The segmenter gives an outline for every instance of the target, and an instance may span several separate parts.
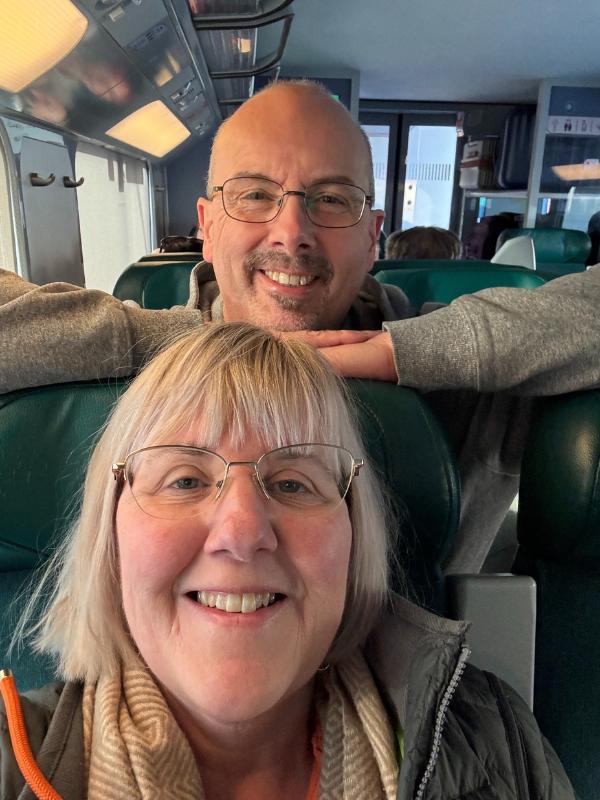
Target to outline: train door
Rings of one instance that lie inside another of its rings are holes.
[[[23,207],[27,228],[27,239],[29,258],[29,279],[35,283],[42,284],[58,280],[84,286],[84,277],[78,219],[77,197],[74,188],[69,183],[72,179],[72,165],[67,148],[62,144],[39,140],[25,135],[22,140],[20,159],[20,178]]]
[[[457,142],[455,114],[403,114],[401,126],[398,171],[399,176],[396,205],[395,229],[405,230],[411,227],[434,225],[443,228],[450,228],[452,223],[453,201],[456,182],[456,160]]]

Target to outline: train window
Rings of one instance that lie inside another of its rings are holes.
[[[11,217],[11,209],[9,183],[9,173],[6,155],[0,139],[0,266],[9,270],[16,271],[15,252],[12,232]]]
[[[385,209],[387,181],[390,129],[390,125],[373,125],[367,124],[362,127],[369,140],[372,153],[375,184],[375,195],[374,208]]]
[[[152,249],[151,238],[151,213],[148,168],[143,160],[117,153],[89,143],[78,143],[75,165],[76,178],[85,180],[77,190],[82,251],[86,286],[111,292],[119,275],[128,264],[137,260]]]

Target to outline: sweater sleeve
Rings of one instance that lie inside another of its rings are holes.
[[[600,383],[600,264],[587,271],[568,275],[551,281],[535,289],[493,288],[460,297],[444,308],[417,318],[385,323],[383,327],[391,333],[399,383],[426,391],[442,389],[468,389],[483,392],[505,391],[521,396],[550,395],[597,387]]]
[[[28,387],[60,382],[123,376],[133,373],[158,349],[176,335],[203,324],[202,312],[191,309],[176,309],[157,311],[134,308],[99,290],[90,290],[64,283],[55,283],[39,286],[26,282],[13,273],[0,269],[0,393]]]

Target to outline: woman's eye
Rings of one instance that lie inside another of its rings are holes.
[[[198,478],[188,477],[183,477],[175,480],[170,483],[170,486],[177,489],[186,490],[194,489],[198,488],[201,484]]]
[[[278,493],[287,494],[295,494],[309,491],[307,487],[304,484],[297,480],[291,479],[284,479],[271,484],[270,488],[271,490],[275,489]]]

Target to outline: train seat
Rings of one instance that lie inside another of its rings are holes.
[[[371,273],[375,274],[385,270],[408,269],[423,269],[442,268],[448,266],[475,270],[484,269],[502,268],[502,265],[496,265],[488,260],[460,259],[380,259],[375,261]]]
[[[172,264],[167,268],[158,270],[149,276],[145,282],[142,293],[142,307],[148,309],[163,309],[170,308],[176,305],[186,305],[190,294],[190,274],[195,264],[187,263]]]
[[[119,277],[112,292],[113,296],[121,300],[133,300],[143,307],[156,308],[168,308],[177,304],[185,304],[189,295],[189,284],[186,288],[187,292],[183,303],[177,301],[169,302],[170,298],[166,298],[167,305],[144,306],[144,292],[149,280],[159,273],[171,270],[187,270],[187,276],[199,260],[197,252],[191,254],[156,254],[144,257],[128,267],[124,271]],[[178,257],[183,255],[186,259]]]
[[[86,382],[40,387],[0,396],[0,506],[2,510],[2,528],[0,532],[0,597],[7,612],[0,621],[1,667],[13,668],[21,691],[46,682],[52,678],[52,664],[32,653],[26,645],[8,658],[6,652],[19,611],[21,598],[37,566],[50,554],[54,543],[64,535],[77,504],[89,454],[111,408],[128,383],[123,379],[106,382]],[[354,381],[352,385],[369,454],[381,474],[387,476],[390,499],[404,519],[398,560],[409,565],[410,596],[431,607],[440,606],[443,586],[441,566],[455,535],[459,517],[460,495],[457,468],[444,437],[430,410],[415,392],[386,383]],[[406,585],[395,572],[396,589],[406,589]]]
[[[534,288],[545,283],[544,278],[528,268],[501,264],[477,268],[471,267],[455,266],[456,262],[449,260],[444,267],[410,269],[384,270],[376,273],[375,277],[378,281],[399,286],[407,295],[414,307],[419,308],[426,302],[448,303],[462,295],[469,294],[486,288],[502,286],[525,288]]]
[[[497,242],[497,250],[509,240],[519,236],[529,236],[533,240],[538,271],[548,278],[585,270],[585,265],[591,250],[591,239],[586,232],[574,229],[544,228],[505,229],[500,235]]]
[[[519,547],[514,571],[533,577],[537,584],[537,616],[534,708],[540,727],[557,751],[581,800],[597,800],[600,783],[600,635],[598,625],[600,614],[600,389],[537,400],[522,466],[518,518]]]

